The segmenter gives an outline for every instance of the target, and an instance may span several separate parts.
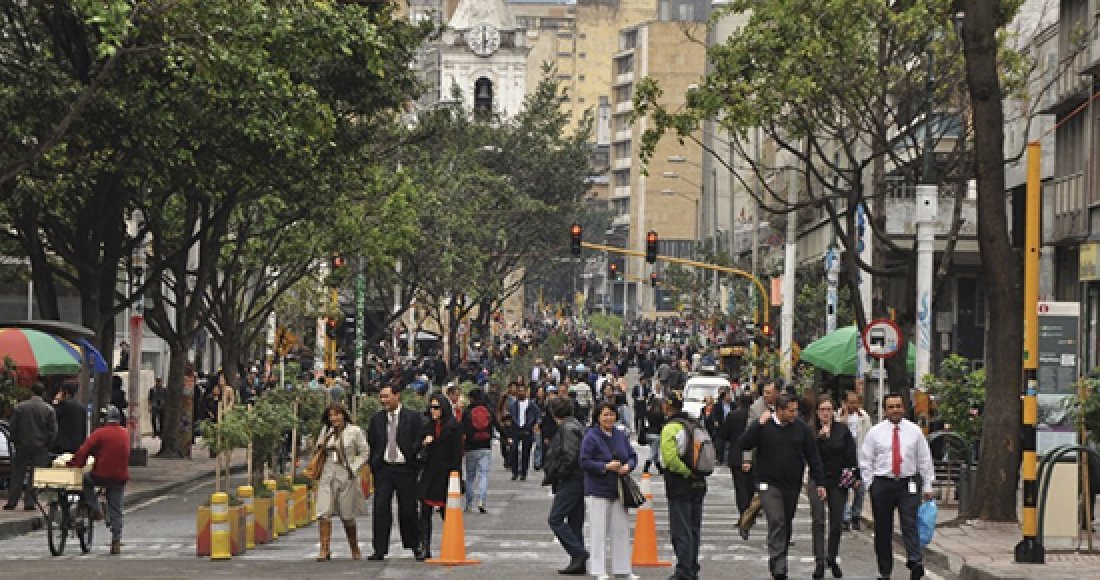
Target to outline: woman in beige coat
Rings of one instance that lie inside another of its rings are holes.
[[[359,482],[358,471],[368,458],[368,445],[364,433],[358,426],[351,424],[349,413],[342,405],[332,404],[327,407],[323,415],[323,426],[318,438],[318,448],[326,449],[326,458],[319,482],[316,506],[320,537],[320,552],[316,560],[321,561],[330,559],[331,517],[335,516],[342,520],[353,559],[359,560],[361,555],[358,543],[355,517],[366,514],[366,504]]]

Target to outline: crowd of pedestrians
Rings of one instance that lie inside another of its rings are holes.
[[[697,415],[686,414],[683,390],[690,373],[715,362],[709,353],[649,330],[648,338],[601,344],[585,332],[573,334],[554,358],[536,359],[530,369],[503,386],[489,377],[503,350],[480,353],[475,364],[460,366],[476,386],[460,389],[457,376],[437,367],[437,358],[421,359],[416,365],[380,363],[361,378],[377,393],[382,408],[360,427],[343,404],[354,388],[340,379],[316,382],[329,393],[321,430],[312,441],[326,458],[318,487],[319,561],[332,558],[332,517],[342,522],[353,559],[360,559],[356,518],[369,512],[361,480],[368,470],[373,481],[372,550],[367,559],[377,561],[388,557],[390,531],[396,515],[402,546],[420,560],[431,558],[434,517],[445,518],[451,472],[461,472],[467,512],[489,513],[494,440],[499,445],[501,465],[520,483],[539,472],[554,496],[546,521],[569,559],[559,574],[631,578],[632,519],[622,501],[621,478],[652,472],[663,478],[669,516],[669,535],[676,562],[670,580],[694,580],[701,577],[700,552],[708,472],[697,469],[699,434],[704,432],[718,463],[730,468],[741,535],[747,539],[760,512],[766,517],[770,576],[776,580],[788,577],[787,559],[797,505],[804,492],[810,509],[815,578],[839,577],[842,533],[859,527],[864,492],[870,494],[875,524],[875,550],[882,579],[892,573],[891,532],[895,512],[900,520],[911,580],[924,577],[921,549],[916,537],[916,506],[932,493],[932,458],[920,428],[906,419],[903,398],[893,395],[885,399],[885,420],[874,426],[857,392],[847,392],[841,404],[827,396],[799,398],[795,386],[772,379],[732,384],[706,400]],[[32,398],[16,407],[11,423],[15,473],[49,462],[49,453],[77,453],[77,464],[93,450],[123,435],[125,397],[111,410],[104,428],[85,440],[84,413],[69,385],[61,385],[51,406],[39,384]],[[273,387],[248,371],[236,387],[218,373],[196,397],[196,417],[208,419]],[[116,541],[121,535],[121,491],[127,477],[123,470],[108,475],[100,471],[96,485],[107,485],[112,520],[118,511]],[[147,395],[155,434],[160,435],[164,402],[164,384],[159,378]],[[14,477],[6,509],[34,507],[33,489],[21,490],[22,477]],[[402,392],[408,388],[423,394],[427,408],[422,412],[402,405]],[[632,385],[625,378],[632,367],[638,371]]]

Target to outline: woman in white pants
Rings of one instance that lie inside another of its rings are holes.
[[[618,483],[620,476],[627,476],[636,467],[637,457],[625,432],[615,427],[619,418],[614,402],[604,402],[597,407],[595,413],[597,424],[589,428],[582,442],[580,456],[580,464],[584,472],[585,494],[589,500],[590,518],[590,548],[589,573],[603,580],[608,579],[605,544],[610,539],[611,549],[611,571],[615,578],[637,578],[631,571],[631,540],[628,513],[619,500]]]

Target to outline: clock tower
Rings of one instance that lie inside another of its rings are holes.
[[[452,101],[452,91],[457,87],[466,108],[493,112],[506,117],[516,114],[522,106],[526,91],[527,57],[530,50],[525,30],[520,28],[503,0],[460,0],[439,41],[439,62],[436,71],[438,82],[430,83],[438,87],[437,100]]]

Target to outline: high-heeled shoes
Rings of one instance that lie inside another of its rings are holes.
[[[843,578],[843,573],[837,562],[834,560],[829,560],[828,563],[831,573],[834,578]]]

